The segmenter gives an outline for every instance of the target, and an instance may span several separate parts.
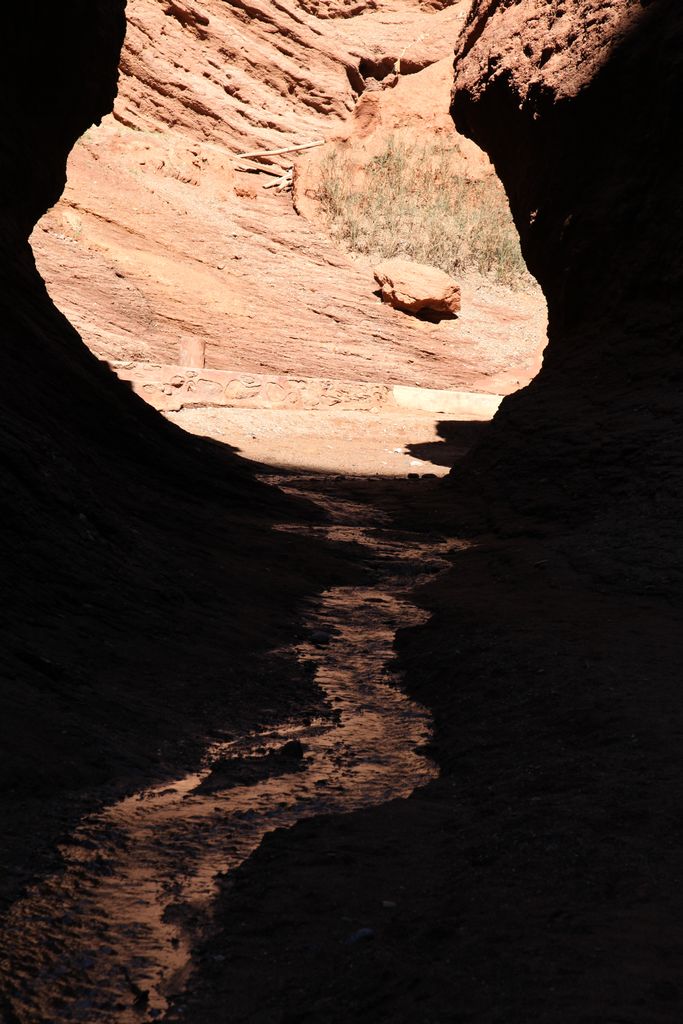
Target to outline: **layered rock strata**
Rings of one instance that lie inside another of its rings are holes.
[[[380,8],[344,17],[330,4],[325,18],[314,17],[296,0],[252,4],[211,0],[192,5],[130,0],[118,95],[113,113],[78,142],[69,160],[69,180],[62,200],[40,222],[32,237],[37,264],[55,301],[98,357],[113,361],[183,364],[178,351],[194,341],[204,345],[206,367],[241,372],[503,392],[529,380],[537,366],[537,350],[544,339],[545,308],[538,294],[501,295],[480,281],[462,282],[465,314],[455,323],[435,325],[403,316],[376,301],[370,261],[351,260],[319,227],[294,214],[290,198],[263,187],[273,176],[258,173],[258,162],[236,159],[236,152],[278,149],[351,131],[343,152],[369,160],[393,138],[455,139],[449,108],[453,41],[468,6],[462,1],[433,12],[409,1],[382,0]],[[467,174],[491,167],[472,143],[461,138]],[[401,58],[403,70],[395,88],[380,89],[378,78]],[[269,171],[297,162],[297,184],[305,153],[271,157]],[[302,174],[302,189],[316,191],[320,174]],[[325,144],[307,152],[327,161],[333,147]],[[298,209],[307,205],[296,183]]]

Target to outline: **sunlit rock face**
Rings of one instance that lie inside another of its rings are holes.
[[[571,0],[549,4],[542,0],[477,0],[457,44],[452,111],[457,127],[487,150],[507,190],[528,265],[544,289],[549,305],[549,342],[541,374],[527,389],[505,401],[487,442],[469,462],[468,473],[478,487],[529,515],[566,514],[569,519],[597,521],[613,512],[633,525],[645,515],[676,523],[677,487],[681,474],[681,242],[683,210],[676,124],[680,114],[683,49],[683,12],[673,0]]]

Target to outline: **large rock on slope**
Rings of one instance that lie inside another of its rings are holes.
[[[546,293],[549,310],[549,342],[541,373],[528,388],[505,401],[487,441],[468,462],[479,492],[495,493],[527,514],[564,514],[604,523],[604,532],[648,529],[648,518],[677,527],[676,492],[683,470],[681,389],[682,220],[681,183],[673,126],[680,115],[683,13],[674,1],[570,0],[562,5],[533,0],[476,0],[457,46],[452,111],[457,128],[486,149],[506,187],[527,263]]]
[[[461,305],[460,287],[448,274],[438,268],[399,258],[394,258],[383,261],[374,268],[374,276],[381,289],[382,300],[399,309],[414,313],[428,310],[445,315],[454,315],[460,311]]]

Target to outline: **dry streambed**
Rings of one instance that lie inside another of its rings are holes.
[[[341,813],[406,796],[436,775],[435,765],[420,751],[430,734],[429,714],[400,691],[392,667],[394,634],[398,628],[419,623],[425,616],[409,599],[411,588],[440,572],[448,543],[391,530],[377,512],[368,526],[368,507],[317,495],[331,516],[331,524],[305,530],[336,541],[355,542],[374,579],[369,585],[334,588],[322,594],[308,615],[308,639],[295,648],[301,662],[309,665],[325,697],[326,710],[319,718],[286,721],[278,728],[229,739],[209,748],[203,769],[162,787],[142,791],[84,820],[63,849],[65,869],[39,884],[9,910],[0,934],[3,1005],[8,1024],[50,1024],[69,1020],[121,1024],[162,1018],[173,995],[182,991],[192,971],[192,945],[209,930],[218,876],[237,867],[257,847],[266,833],[318,814]]]

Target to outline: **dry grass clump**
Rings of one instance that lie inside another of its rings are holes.
[[[457,146],[440,143],[419,147],[391,139],[383,152],[368,164],[361,187],[353,186],[349,162],[334,149],[323,163],[321,180],[317,197],[335,236],[352,250],[385,258],[400,256],[438,267],[451,274],[475,270],[500,282],[517,288],[531,281],[521,254],[518,237],[502,186],[493,176],[481,181],[470,181],[462,174],[462,162]]]

